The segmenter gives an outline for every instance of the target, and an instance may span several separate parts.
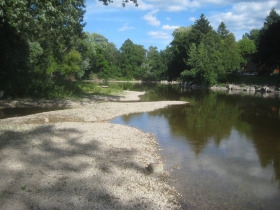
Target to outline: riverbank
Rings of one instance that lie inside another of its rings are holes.
[[[176,191],[166,183],[169,177],[168,172],[150,173],[147,169],[148,164],[163,161],[158,152],[157,140],[153,135],[145,133],[137,129],[109,123],[108,120],[121,115],[140,112],[146,112],[172,105],[181,104],[185,102],[177,101],[143,102],[101,102],[93,98],[82,102],[67,101],[67,106],[73,108],[66,110],[54,111],[27,116],[0,120],[0,178],[0,209],[7,209],[97,209],[179,209]],[[130,95],[137,98],[141,93],[130,91]],[[124,96],[119,96],[124,100],[133,100]],[[38,101],[38,105],[51,104]],[[103,100],[108,101],[108,97]]]
[[[138,97],[145,94],[145,92],[128,91],[124,91],[118,95],[90,95],[85,98],[81,99],[55,99],[51,100],[43,99],[31,99],[27,98],[13,99],[0,100],[0,109],[3,108],[26,108],[30,107],[49,108],[57,107],[60,108],[75,108],[82,107],[94,104],[98,101],[104,102],[109,101],[138,101],[141,99]]]

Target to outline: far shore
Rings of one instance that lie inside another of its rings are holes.
[[[149,172],[147,168],[150,163],[164,162],[163,158],[159,155],[157,139],[151,134],[145,133],[135,128],[109,123],[108,120],[123,115],[132,113],[147,112],[173,105],[185,104],[187,102],[177,101],[143,102],[137,102],[139,95],[146,93],[144,92],[125,91],[123,95],[107,97],[95,96],[81,100],[58,100],[54,101],[42,100],[30,100],[0,101],[0,107],[47,107],[54,106],[67,107],[72,109],[61,110],[42,113],[27,116],[4,119],[0,119],[0,178],[0,209],[48,209],[52,208],[61,209],[180,209],[176,190],[167,184],[169,177],[168,171],[153,173]]]

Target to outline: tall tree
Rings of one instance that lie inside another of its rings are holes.
[[[184,61],[184,59],[188,59],[188,53],[191,43],[190,38],[190,34],[192,29],[192,25],[188,27],[182,27],[175,29],[172,35],[174,37],[172,42],[170,43],[171,47],[165,52],[168,52],[169,56],[168,73],[168,80],[170,80],[171,81],[180,77],[180,73],[187,68],[187,64]]]
[[[256,47],[253,40],[250,40],[246,38],[243,38],[237,42],[237,44],[241,58],[240,56],[241,61],[240,59],[241,66],[246,64],[251,57],[251,54],[256,52]]]
[[[219,26],[218,27],[217,33],[221,36],[222,40],[223,39],[230,33],[229,30],[226,29],[226,26],[224,22],[221,22]]]
[[[272,25],[273,23],[277,23],[280,19],[280,15],[275,11],[275,8],[272,8],[269,14],[266,18],[262,28],[262,32],[263,30],[267,30],[271,24]]]
[[[127,79],[133,79],[131,78],[139,79],[140,75],[140,66],[145,62],[146,56],[146,51],[142,45],[138,45],[133,43],[130,39],[127,39],[123,44],[120,49],[121,54],[120,55],[120,59],[121,63],[120,67],[121,67],[123,77]]]
[[[277,64],[279,65],[280,61],[279,56],[280,58],[279,51],[279,47],[280,43],[279,39],[280,29],[279,30],[280,24],[280,15],[275,11],[274,7],[270,12],[268,16],[266,18],[262,28],[260,31],[259,36],[259,42],[257,47],[258,51],[258,59],[260,62],[270,64],[270,65]]]
[[[150,46],[148,50],[147,55],[148,62],[152,69],[153,74],[154,78],[152,79],[157,81],[162,79],[164,71],[165,71],[165,67],[163,63],[161,54],[158,51],[157,47]]]
[[[220,50],[220,40],[218,34],[214,31],[210,32],[204,38],[198,46],[194,43],[192,43],[189,53],[189,59],[186,61],[191,68],[188,70],[184,70],[181,74],[183,78],[188,80],[193,78],[197,82],[204,85],[209,86],[216,84],[225,73],[224,68],[222,64],[222,56]]]
[[[261,63],[265,63],[269,65],[278,65],[278,69],[279,68],[280,62],[280,50],[279,52],[280,46],[280,19],[277,23],[273,23],[264,31],[263,31],[261,36],[260,37],[258,48],[258,56],[260,62],[261,60]]]
[[[232,71],[238,69],[240,66],[240,57],[239,53],[234,34],[227,30],[226,25],[224,22],[220,22],[222,23],[218,26],[217,34],[218,33],[221,38],[221,46],[220,50],[222,58],[222,64],[225,71]]]
[[[245,33],[243,36],[243,38],[246,38],[254,41],[255,45],[258,46],[259,36],[260,30],[258,29],[252,29],[249,33]]]
[[[47,1],[25,0],[2,0],[0,10],[0,46],[6,46],[0,49],[0,53],[6,55],[0,58],[0,72],[2,72],[2,76],[0,76],[0,83],[9,83],[9,89],[18,89],[18,83],[25,81],[28,85],[28,78],[32,78],[36,74],[46,75],[46,71],[51,65],[54,66],[51,62],[62,63],[65,57],[72,49],[73,44],[79,36],[83,34],[83,28],[84,24],[83,19],[85,4],[85,0],[73,0],[63,1],[51,0]],[[15,42],[21,42],[17,47],[13,49]],[[40,65],[34,61],[40,59]],[[5,54],[10,51],[13,54]],[[26,53],[17,53],[23,51]],[[22,61],[20,65],[18,61]],[[22,84],[23,88],[26,85]],[[43,51],[39,52],[41,48]],[[25,79],[21,76],[23,75]]]
[[[197,20],[195,20],[195,22],[193,26],[189,36],[190,36],[190,41],[191,43],[195,43],[197,45],[201,44],[200,43],[209,32],[213,31],[213,29],[208,20],[205,16],[204,14],[201,14],[199,19]]]

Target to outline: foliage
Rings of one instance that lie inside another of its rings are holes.
[[[266,63],[271,65],[280,64],[280,55],[279,50],[280,42],[279,38],[280,32],[280,15],[276,12],[274,8],[270,11],[270,12],[268,16],[266,18],[262,28],[259,33],[259,40],[257,48],[258,48],[258,60],[262,63]]]
[[[259,43],[258,48],[259,58],[262,63],[272,64],[280,64],[280,50],[279,52],[280,46],[280,19],[278,22],[274,23],[271,24],[266,30],[262,32]]]
[[[239,69],[240,67],[240,63],[241,59],[237,43],[236,43],[234,35],[231,33],[229,33],[222,38],[221,43],[221,48],[220,50],[222,58],[222,65],[225,71],[228,72],[232,72]]]
[[[221,36],[222,39],[225,39],[229,34],[230,33],[229,30],[226,29],[226,26],[224,22],[221,22],[219,26],[218,27],[217,33]]]
[[[133,43],[130,39],[127,39],[123,44],[120,49],[121,53],[120,54],[120,65],[122,73],[122,76],[128,79],[133,79],[131,78],[140,79],[141,75],[140,74],[140,66],[145,62],[146,56],[146,51],[142,45],[138,45]]]
[[[103,2],[104,5],[109,5],[109,3],[113,3],[113,0],[99,0],[99,1]],[[123,0],[122,5],[124,8],[125,6],[129,1],[129,0],[128,0]],[[130,0],[131,1],[136,5],[134,6],[138,6],[137,0]]]
[[[215,32],[203,13],[191,26],[176,28],[173,33],[173,40],[165,50],[160,51],[155,47],[151,45],[147,51],[142,45],[135,44],[128,38],[119,49],[104,36],[96,33],[83,32],[84,23],[83,18],[85,11],[85,0],[75,0],[61,1],[53,0],[45,1],[23,0],[1,0],[0,7],[0,90],[6,90],[6,95],[17,97],[21,96],[40,97],[69,97],[83,92],[82,88],[74,82],[69,80],[88,79],[95,75],[106,82],[110,79],[123,79],[127,80],[138,79],[145,81],[175,80],[179,79],[188,80],[194,80],[198,83],[205,85],[211,85],[232,80],[225,72],[232,72],[249,61],[253,56],[254,62],[274,66],[279,66],[280,60],[279,48],[280,26],[280,16],[273,8],[267,17],[261,29],[254,29],[244,34],[243,39],[236,42],[234,36],[222,21]],[[108,0],[100,0],[106,5],[114,1]],[[132,1],[137,7],[137,0]],[[123,0],[124,5],[129,1]]]
[[[63,75],[67,76],[68,78],[70,75],[79,74],[77,73],[81,71],[81,69],[80,67],[82,59],[81,54],[77,51],[75,50],[71,50],[65,57],[62,63],[58,68],[59,72]]]
[[[237,42],[237,47],[238,45],[239,52],[241,56],[241,61],[240,63],[244,65],[246,64],[249,57],[248,56],[253,53],[256,52],[256,47],[253,40],[250,40],[246,38],[244,38],[242,39]]]
[[[216,50],[213,54],[209,49],[208,50],[204,43],[200,43],[197,48],[194,42],[191,46],[188,63],[191,67],[191,70],[186,70],[182,72],[182,76],[187,78],[188,79],[194,79],[198,82],[204,85],[209,86],[210,86],[217,83],[218,81],[219,76],[223,73],[223,69],[221,63],[221,57],[220,53]]]
[[[260,31],[259,29],[252,29],[249,33],[245,33],[243,36],[243,39],[246,38],[254,41],[255,45],[258,46],[259,39],[259,35]]]

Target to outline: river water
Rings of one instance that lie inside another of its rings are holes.
[[[191,103],[184,105],[177,105],[147,113],[129,115],[116,118],[111,122],[136,127],[144,131],[155,134],[159,142],[161,153],[165,161],[165,169],[171,172],[172,178],[169,183],[175,187],[181,195],[180,199],[183,209],[280,209],[280,96],[276,94],[268,94],[241,92],[231,92],[225,91],[215,92],[207,90],[182,90],[179,86],[157,85],[143,86],[138,84],[130,87],[131,90],[144,90],[148,93],[142,97],[141,101],[178,100],[184,100]]]

